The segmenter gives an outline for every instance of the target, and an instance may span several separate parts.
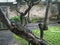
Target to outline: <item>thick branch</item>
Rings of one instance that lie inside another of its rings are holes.
[[[0,8],[0,19],[2,19],[2,22],[7,25],[7,26],[10,30],[10,31],[23,38],[30,42],[32,45],[40,45],[41,42],[42,44],[43,45],[43,44],[46,45],[46,44],[43,40],[39,40],[30,30],[23,26],[17,23],[10,23],[10,22],[3,12],[2,12]]]
[[[48,15],[50,4],[51,0],[48,0],[47,3],[47,5],[45,15],[44,23],[43,28],[45,30],[47,30],[47,23]]]
[[[29,6],[27,10],[26,8],[26,10],[23,14],[22,12],[20,18],[21,20],[21,24],[23,25],[24,16],[28,13],[33,6]]]
[[[10,29],[12,32],[19,36],[23,38],[29,42],[33,45],[38,45],[43,44],[41,45],[46,45],[46,42],[43,40],[38,39],[30,30],[20,24],[16,23],[12,23],[13,28]]]
[[[24,13],[23,12],[19,12],[17,9],[16,11],[20,14]]]
[[[33,45],[40,45],[40,40],[38,39],[37,38],[30,30],[23,26],[19,24],[15,24],[14,28],[10,29],[12,32],[19,36],[23,38],[29,42]]]
[[[33,3],[32,0],[30,3],[28,7],[25,11],[26,12],[22,13],[18,11],[17,12],[24,16],[28,13],[33,6],[39,4],[39,3],[41,0],[38,1]]]
[[[41,0],[38,1],[34,3],[33,2],[33,1],[30,2],[27,9],[26,9],[24,13],[22,13],[16,10],[16,11],[21,14],[20,18],[22,26],[23,24],[24,16],[30,11],[33,6],[38,4]]]
[[[0,20],[4,23],[9,27],[11,26],[11,24],[9,20],[7,18],[5,13],[4,15],[4,11],[3,13],[1,6],[0,9]]]
[[[41,0],[37,0],[39,1],[33,3],[33,5],[35,5],[39,4]]]

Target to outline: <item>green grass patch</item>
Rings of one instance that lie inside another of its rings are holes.
[[[9,20],[16,21],[20,21],[20,16],[16,16],[14,17],[13,17]]]
[[[49,26],[47,31],[44,32],[44,39],[47,41],[48,45],[60,45],[60,26]],[[27,45],[29,43],[27,41],[15,35],[13,36],[23,45]],[[37,30],[33,30],[33,32],[38,38],[40,36],[40,32],[38,28]]]
[[[43,18],[34,18],[36,19],[32,19],[31,22],[34,23],[38,22],[39,21],[45,19]]]
[[[20,45],[28,45],[28,42],[24,39],[18,36],[14,35],[14,38],[18,41]]]

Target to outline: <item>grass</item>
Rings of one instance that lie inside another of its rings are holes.
[[[44,32],[44,39],[47,41],[48,45],[60,45],[60,26],[49,26],[47,31]],[[27,45],[29,43],[27,41],[15,35],[13,36],[23,45]],[[39,30],[39,29],[35,30],[33,30],[33,32],[38,38],[40,33]]]
[[[34,18],[36,19],[32,19],[31,22],[35,23],[41,20],[43,20],[43,18]]]

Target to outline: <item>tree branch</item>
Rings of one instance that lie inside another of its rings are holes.
[[[23,12],[19,12],[17,9],[16,11],[20,14],[24,13]]]
[[[34,5],[38,4],[41,0],[38,1],[34,3],[32,2],[29,3],[28,8],[24,11],[26,12],[22,13],[18,12],[21,14],[20,19],[21,19],[21,23],[23,26],[23,21],[24,17],[31,9]]]
[[[41,0],[37,0],[39,1],[33,3],[33,5],[35,5],[39,4]]]
[[[46,42],[42,40],[40,40],[28,29],[20,24],[16,23],[11,23],[5,15],[1,10],[0,8],[0,19],[2,19],[2,22],[7,25],[7,26],[10,31],[14,33],[20,37],[24,38],[26,40],[32,44],[33,45],[40,45],[42,42],[42,45],[46,45]]]

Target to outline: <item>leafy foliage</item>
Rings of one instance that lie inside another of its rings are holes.
[[[20,16],[16,16],[14,17],[13,17],[9,20],[14,21],[20,21]]]

